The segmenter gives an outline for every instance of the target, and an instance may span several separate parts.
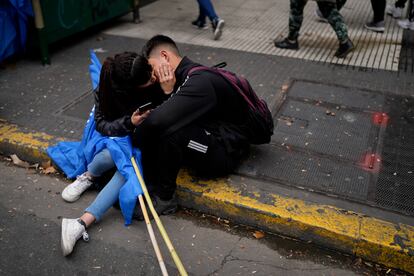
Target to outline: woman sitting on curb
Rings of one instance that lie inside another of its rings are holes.
[[[136,108],[148,102],[158,105],[164,100],[164,95],[159,85],[154,85],[155,79],[151,67],[145,58],[132,52],[126,52],[106,59],[101,69],[99,86],[95,92],[95,114],[96,130],[106,136],[124,136],[130,134],[136,126],[140,124],[148,115],[150,111],[141,112]],[[93,203],[88,207],[79,219],[62,219],[62,230],[61,243],[63,255],[67,256],[71,253],[78,239],[83,235],[85,240],[87,239],[86,228],[96,221],[100,220],[105,212],[117,202],[120,190],[126,181],[119,171],[116,171],[112,178],[99,193]],[[104,149],[95,155],[86,172],[77,177],[76,181],[66,187],[62,193],[62,198],[68,202],[75,202],[85,190],[92,186],[94,179],[111,169],[115,168],[115,164],[108,149]]]

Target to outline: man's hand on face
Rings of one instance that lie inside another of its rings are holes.
[[[162,63],[156,68],[155,69],[155,73],[159,82],[161,87],[166,95],[168,95],[172,93],[174,89],[174,86],[176,81],[174,71],[170,64],[168,63]]]
[[[143,113],[140,113],[138,109],[137,111],[134,112],[131,117],[131,121],[134,126],[137,126],[143,122],[149,115],[151,111],[152,110],[148,110]]]

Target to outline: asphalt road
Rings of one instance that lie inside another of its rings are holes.
[[[33,169],[19,168],[1,158],[0,167],[0,275],[160,275],[160,271],[144,222],[135,222],[129,227],[124,226],[120,212],[112,208],[101,222],[94,225],[88,230],[91,240],[87,243],[79,240],[72,255],[66,258],[62,256],[60,246],[60,226],[62,217],[74,218],[79,216],[83,210],[94,198],[96,191],[87,191],[77,203],[67,204],[61,199],[60,192],[70,182],[59,175],[44,175]],[[225,220],[186,210],[181,210],[175,215],[162,218],[165,227],[189,274],[196,275],[383,275],[401,275],[393,270],[334,252],[315,247],[314,245],[268,234],[254,236],[256,229],[235,225]],[[177,271],[159,234],[158,238],[170,275],[177,275]]]

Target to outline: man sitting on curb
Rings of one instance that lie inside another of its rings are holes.
[[[232,171],[247,152],[249,147],[248,131],[246,123],[249,112],[247,103],[240,94],[228,81],[217,73],[206,70],[198,70],[190,72],[192,68],[200,66],[186,57],[181,56],[175,43],[171,38],[161,35],[157,35],[150,39],[144,47],[143,53],[148,59],[154,70],[158,80],[163,88],[164,92],[171,95],[169,99],[151,112],[147,119],[134,130],[133,137],[133,144],[142,150],[142,161],[145,179],[153,188],[153,199],[155,207],[158,213],[163,215],[175,212],[177,208],[177,203],[175,195],[176,185],[176,179],[180,168],[184,163],[205,176],[213,177],[225,175]],[[138,211],[137,219],[142,219]]]

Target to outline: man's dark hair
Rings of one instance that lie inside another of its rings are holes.
[[[142,53],[144,57],[149,58],[154,49],[158,48],[160,46],[165,46],[169,47],[172,52],[174,52],[177,56],[181,56],[180,55],[178,48],[176,44],[170,37],[163,35],[156,35],[146,42],[142,50]]]
[[[132,64],[130,74],[135,84],[139,86],[142,85],[146,84],[150,79],[152,74],[152,68],[148,61],[144,56],[140,55],[138,55],[134,60]]]

